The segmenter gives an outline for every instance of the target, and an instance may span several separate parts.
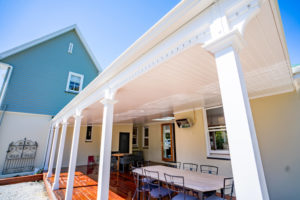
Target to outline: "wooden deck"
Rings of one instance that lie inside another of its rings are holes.
[[[73,199],[89,200],[93,200],[97,198],[98,165],[93,166],[80,166],[76,167],[76,170],[74,180]],[[109,200],[131,200],[135,190],[135,186],[133,176],[128,172],[123,173],[111,172],[110,179],[110,183]],[[54,174],[51,178],[47,178],[45,172],[43,177],[47,191],[49,195],[50,199],[54,199],[63,200],[65,196],[67,179],[67,168],[63,168],[60,177],[60,185],[59,189],[53,192],[51,188],[54,181]],[[235,198],[232,199],[235,200]]]
[[[73,199],[91,200],[96,199],[97,195],[97,186],[98,166],[81,166],[76,168],[76,171],[74,179]],[[135,186],[132,177],[129,173],[122,173],[112,172],[111,174],[110,183],[109,200],[118,200],[131,199],[135,189]],[[67,180],[67,173],[63,172],[60,176],[60,185],[58,190],[56,190],[48,196],[54,195],[57,200],[63,200],[65,196]],[[48,179],[45,172],[44,177],[44,181],[47,181],[48,184],[45,184],[47,188],[47,192],[50,193],[54,180],[54,175]],[[66,169],[61,170],[66,172]]]

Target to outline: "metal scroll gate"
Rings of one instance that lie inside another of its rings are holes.
[[[38,146],[37,142],[34,142],[25,138],[25,139],[10,143],[7,153],[2,174],[9,174],[13,173],[26,172],[33,171],[34,167],[34,163],[36,155],[37,148]]]

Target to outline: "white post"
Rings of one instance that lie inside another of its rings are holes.
[[[54,136],[52,146],[51,154],[49,163],[48,172],[47,176],[48,178],[52,176],[54,159],[55,157],[56,147],[58,135],[59,131],[58,133],[59,128],[59,124],[56,124],[55,127]]]
[[[53,123],[50,127],[50,130],[48,143],[46,155],[45,157],[44,170],[48,170],[49,161],[50,157],[51,150],[53,139],[54,130],[54,126]]]
[[[59,189],[59,183],[61,168],[63,156],[65,141],[66,134],[67,128],[67,121],[65,120],[62,124],[61,136],[60,140],[59,149],[58,153],[56,166],[55,173],[55,177],[54,182],[52,188],[52,190],[56,190]]]
[[[108,200],[109,194],[110,171],[111,150],[112,138],[113,114],[115,100],[114,102],[113,97],[114,94],[109,91],[106,91],[105,98],[100,102],[104,105],[103,112],[103,117],[102,128],[100,157],[99,166],[98,183],[98,187],[97,200]]]
[[[72,144],[71,150],[71,154],[69,164],[68,175],[67,184],[65,200],[71,200],[72,198],[73,189],[75,172],[76,166],[77,157],[78,147],[79,138],[80,134],[81,120],[82,118],[81,113],[77,113],[74,117],[75,119]]]
[[[269,198],[260,153],[253,120],[247,91],[245,81],[243,75],[242,68],[237,51],[238,49],[238,45],[241,44],[241,36],[235,33],[214,44],[209,48],[215,55],[216,62],[219,81],[224,111],[229,143],[231,162],[237,199],[248,200],[252,199],[259,200],[268,200]]]

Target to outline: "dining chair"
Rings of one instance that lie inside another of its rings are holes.
[[[224,178],[223,188],[221,192],[221,197],[219,197],[214,194],[210,196],[205,200],[225,200],[227,199],[226,196],[228,197],[229,195],[229,199],[232,200],[234,188],[234,182],[233,178]]]
[[[136,167],[141,167],[150,166],[150,161],[137,161],[136,163]]]
[[[147,181],[147,186],[149,191],[150,190],[148,198],[148,200],[150,200],[150,197],[156,199],[160,199],[165,197],[169,195],[169,190],[161,185],[159,178],[159,172],[157,171],[152,171],[144,169],[144,174]]]
[[[166,184],[167,187],[169,192],[169,198],[173,200],[196,200],[198,199],[194,196],[189,195],[185,189],[184,181],[184,177],[182,176],[176,176],[164,173]]]
[[[143,174],[143,169],[141,168],[137,168],[133,167],[131,173],[132,173],[134,178],[134,182],[136,187],[134,194],[132,198],[132,200],[134,200],[137,194],[141,192],[143,193],[143,199],[145,198],[146,192],[150,192],[150,186],[147,185],[149,184],[145,181],[145,177],[141,174]]]
[[[168,167],[171,167],[179,169],[181,168],[181,162],[172,162],[174,163],[170,163],[169,162]]]
[[[200,165],[200,172],[202,173],[206,173],[211,174],[218,175],[218,168],[217,166],[207,165]]]
[[[198,169],[198,164],[190,163],[183,163],[183,170],[187,170],[196,172]]]
[[[117,158],[115,156],[111,156],[111,171],[116,171],[117,165]]]

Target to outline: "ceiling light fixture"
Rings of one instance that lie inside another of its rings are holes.
[[[175,117],[173,117],[167,116],[169,117],[164,117],[160,118],[152,119],[152,121],[170,121],[175,119]]]

